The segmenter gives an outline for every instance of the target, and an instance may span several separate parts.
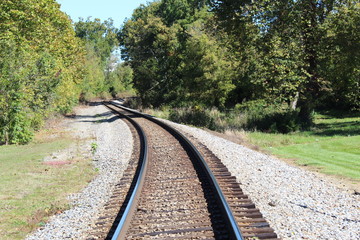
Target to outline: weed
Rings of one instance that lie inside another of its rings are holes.
[[[96,142],[92,142],[94,143],[91,143],[91,150],[92,154],[95,154],[98,147],[98,144]]]
[[[41,227],[45,226],[46,224],[47,223],[42,221],[38,223],[38,226]]]

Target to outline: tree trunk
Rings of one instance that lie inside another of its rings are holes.
[[[299,98],[299,92],[297,92],[295,96],[295,97],[291,103],[291,106],[290,106],[292,110],[296,110],[297,105]]]
[[[299,116],[303,123],[306,128],[312,125],[312,116],[311,116],[315,106],[315,101],[317,97],[320,90],[320,86],[318,82],[317,65],[318,54],[317,49],[318,39],[317,41],[317,36],[319,28],[317,18],[317,0],[303,0],[303,21],[302,30],[304,49],[305,56],[306,70],[308,74],[307,80],[304,86],[304,93],[300,104],[300,111]]]
[[[312,120],[313,104],[312,105],[309,101],[305,101],[300,107],[299,117],[302,123],[303,127],[307,128],[311,126],[313,122]]]

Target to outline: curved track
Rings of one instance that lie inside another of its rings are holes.
[[[116,218],[112,223],[112,229],[107,235],[107,239],[247,239],[256,237],[262,239],[275,239],[276,235],[263,218],[252,202],[244,195],[233,177],[216,157],[211,156],[211,152],[206,152],[206,148],[202,147],[201,152],[206,155],[205,160],[192,143],[176,130],[156,119],[112,103],[107,105],[113,110],[125,116],[134,126],[139,135],[140,145],[143,147],[139,155],[138,166],[126,197]]]

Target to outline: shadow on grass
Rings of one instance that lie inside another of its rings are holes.
[[[345,136],[349,136],[360,135],[360,122],[356,121],[357,122],[347,122],[337,123],[321,124],[317,124],[316,127],[319,128],[315,131],[314,131],[313,135],[324,136],[332,136],[336,135]]]
[[[321,119],[333,119],[335,121],[334,122],[323,123],[319,123],[315,125],[316,130],[315,128],[313,134],[313,135],[324,136],[332,136],[336,135],[341,136],[351,136],[360,135],[360,114],[356,113],[350,114],[352,113],[345,113],[339,114],[337,111],[337,114],[327,114]],[[337,120],[339,120],[342,122],[335,122]],[[341,121],[343,118],[344,120],[342,121]],[[353,118],[353,120],[350,119]]]
[[[360,112],[348,112],[337,110],[330,110],[326,111],[321,111],[320,113],[324,115],[324,119],[330,119],[334,118],[338,119],[347,118],[359,118],[360,116]]]

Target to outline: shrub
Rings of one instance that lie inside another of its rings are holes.
[[[204,127],[209,129],[218,131],[235,130],[255,130],[276,133],[287,133],[299,130],[301,126],[301,123],[298,116],[298,111],[295,111],[279,106],[268,104],[264,100],[259,101],[253,101],[238,105],[233,109],[226,112],[220,112],[217,108],[205,109],[199,106],[197,106],[190,108],[177,108],[170,110],[169,120],[180,123],[188,124],[200,127]]]
[[[141,99],[138,97],[128,97],[124,103],[124,105],[130,108],[135,109],[141,110],[143,107]]]
[[[301,126],[301,122],[299,118],[299,114],[298,111],[291,110],[288,108],[283,106],[268,104],[263,99],[258,101],[251,101],[236,107],[237,110],[244,114],[245,120],[244,128],[248,130],[256,130],[275,133],[287,133],[299,130]]]
[[[298,115],[298,111],[286,110],[287,111],[269,112],[265,112],[261,115],[252,115],[248,113],[248,117],[247,122],[245,128],[249,130],[257,130],[266,132],[277,133],[287,133],[299,130],[301,126]]]
[[[27,116],[26,112],[22,110],[20,105],[16,104],[12,104],[10,111],[6,114],[0,116],[0,124],[2,127],[0,133],[0,144],[24,144],[30,141],[33,137],[33,130],[31,126],[31,119]]]
[[[180,123],[188,124],[200,127],[204,127],[208,128],[212,130],[216,130],[215,121],[214,117],[212,117],[209,111],[204,109],[200,106],[196,106],[192,108],[178,108],[170,110],[169,119],[169,120]]]

